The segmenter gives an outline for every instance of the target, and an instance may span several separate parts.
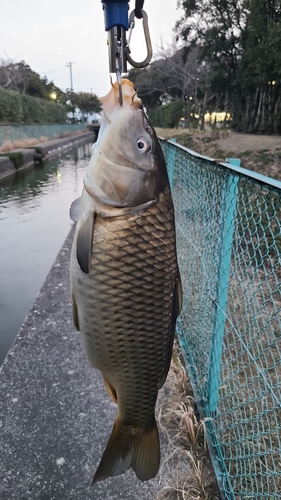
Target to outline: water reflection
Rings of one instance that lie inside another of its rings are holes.
[[[16,173],[0,182],[0,334],[0,365],[3,360],[38,292],[53,262],[71,227],[71,222],[69,218],[69,209],[71,202],[81,194],[83,179],[91,153],[91,144],[86,144],[62,155],[44,164],[28,170]]]

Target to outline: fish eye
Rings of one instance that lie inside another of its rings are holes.
[[[150,144],[147,140],[142,137],[140,137],[137,141],[137,146],[140,152],[144,153],[149,151],[151,149],[151,145]]]

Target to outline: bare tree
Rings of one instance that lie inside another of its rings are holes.
[[[16,62],[14,60],[7,58],[6,60],[2,59],[0,61],[0,86],[4,88],[25,94],[29,85],[30,81],[30,69],[28,65],[26,65],[24,61]]]
[[[160,47],[156,55],[157,59],[147,68],[136,73],[133,69],[129,76],[133,79],[137,90],[142,98],[151,96],[155,96],[151,104],[147,98],[147,104],[155,105],[170,102],[176,99],[181,99],[183,104],[184,114],[186,126],[190,126],[191,111],[196,109],[200,114],[205,112],[207,103],[210,98],[208,94],[206,79],[206,69],[203,63],[199,61],[199,48],[195,46],[183,47],[179,47],[175,41],[170,45]],[[202,101],[202,95],[204,95],[204,99]]]

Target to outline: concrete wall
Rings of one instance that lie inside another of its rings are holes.
[[[44,154],[44,159],[47,159],[84,143],[92,141],[94,143],[96,139],[96,133],[87,131],[82,133],[71,135],[61,138],[37,144],[35,146],[41,148]],[[22,152],[24,159],[24,165],[17,169],[9,158],[10,157],[0,157],[0,179],[4,178],[18,171],[35,165],[36,152],[35,149],[18,149],[13,151],[9,151],[10,153],[15,152]]]

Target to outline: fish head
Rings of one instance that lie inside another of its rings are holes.
[[[118,85],[113,85],[108,95],[101,99],[103,106],[103,117],[99,137],[94,149],[94,153],[89,165],[85,182],[86,190],[102,203],[116,207],[135,207],[157,199],[169,184],[164,157],[154,129],[150,125],[140,100],[137,96],[132,83],[128,80],[121,80],[123,93],[123,106],[120,107]]]

